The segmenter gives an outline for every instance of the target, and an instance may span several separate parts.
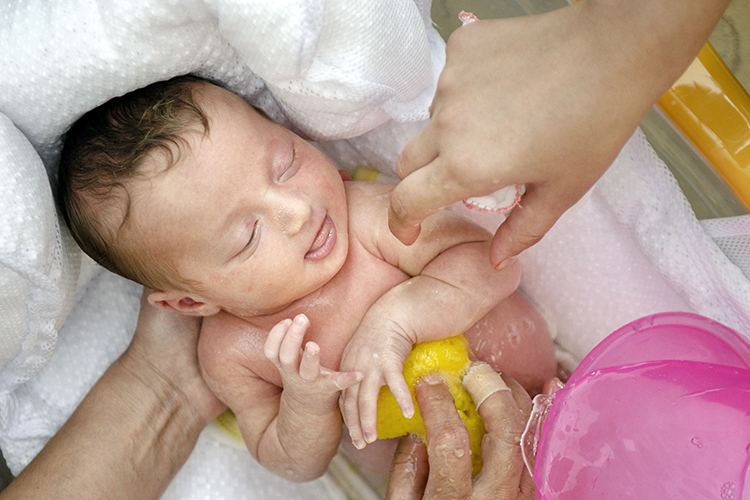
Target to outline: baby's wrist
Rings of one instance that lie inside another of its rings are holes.
[[[329,395],[313,395],[308,391],[299,391],[289,390],[286,385],[281,395],[282,405],[293,410],[292,414],[294,419],[299,419],[300,425],[304,426],[306,421],[310,418],[315,418],[323,416],[327,418],[331,415],[338,414],[338,404],[341,391],[334,392]]]

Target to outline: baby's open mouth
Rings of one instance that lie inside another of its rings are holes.
[[[334,248],[336,240],[336,230],[332,221],[328,215],[326,215],[321,227],[314,240],[309,250],[305,255],[305,259],[312,260],[321,260],[328,256]]]

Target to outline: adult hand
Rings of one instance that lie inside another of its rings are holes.
[[[201,323],[201,317],[184,315],[152,306],[147,299],[150,290],[144,289],[142,296],[137,326],[130,346],[118,362],[127,365],[131,372],[142,378],[145,383],[153,387],[164,386],[175,392],[167,397],[175,397],[190,408],[198,422],[205,425],[212,420],[224,409],[223,405],[209,389],[203,378],[198,364],[197,347]]]
[[[0,495],[4,499],[48,498],[65,499],[110,498],[147,500],[160,498],[171,480],[189,456],[202,430],[224,407],[203,382],[197,363],[197,340],[201,324],[200,319],[158,309],[150,305],[146,299],[147,292],[143,295],[136,332],[129,348],[99,379],[63,426],[36,457]]]
[[[420,222],[440,208],[469,197],[489,194],[500,188],[525,182],[526,194],[495,234],[489,257],[495,268],[540,240],[564,212],[582,197],[604,173],[649,109],[694,59],[729,0],[636,0],[625,2],[610,0],[585,0],[543,15],[474,22],[453,32],[446,46],[446,66],[440,76],[428,125],[406,145],[395,166],[403,181],[392,191],[389,218],[391,230],[403,243],[411,244],[418,235]]]
[[[522,459],[520,439],[531,409],[530,398],[519,384],[512,379],[493,373],[484,376],[480,389],[468,387],[474,399],[481,401],[484,394],[490,394],[480,404],[479,410],[488,431],[482,443],[483,467],[479,475],[472,479],[472,463],[468,433],[456,410],[447,386],[436,375],[429,375],[417,384],[416,391],[419,405],[427,432],[427,448],[415,436],[406,436],[400,441],[395,455],[385,500],[533,500],[536,489]]]

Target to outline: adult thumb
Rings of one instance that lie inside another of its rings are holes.
[[[490,261],[493,267],[499,270],[508,267],[517,255],[540,241],[567,209],[569,205],[554,198],[550,198],[549,193],[542,189],[527,186],[527,190],[522,199],[520,204],[514,207],[507,219],[499,226],[492,240],[490,251]]]

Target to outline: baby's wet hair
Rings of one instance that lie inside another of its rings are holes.
[[[158,151],[167,159],[167,169],[172,166],[181,147],[187,147],[182,134],[189,130],[201,129],[205,135],[209,130],[209,121],[195,99],[195,90],[207,81],[191,75],[186,75],[155,83],[110,100],[85,114],[70,128],[66,135],[57,177],[56,200],[60,211],[75,240],[83,251],[108,270],[154,289],[185,289],[186,285],[171,264],[141,248],[133,248],[122,239],[122,229],[128,225],[131,202],[125,183],[143,174],[140,170],[144,160]]]

